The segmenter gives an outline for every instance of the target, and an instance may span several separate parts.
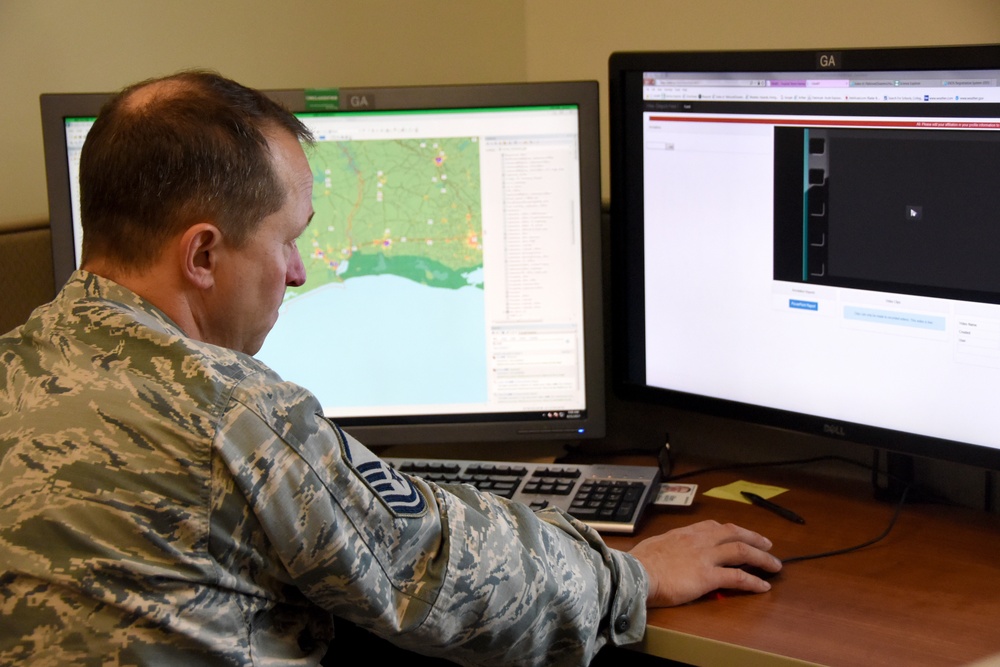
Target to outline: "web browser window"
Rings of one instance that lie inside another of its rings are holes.
[[[707,73],[644,73],[642,103],[646,374],[649,385],[979,444],[994,443],[999,423],[981,416],[995,411],[997,379],[1000,375],[1000,232],[993,199],[1000,185],[1000,72],[913,72]]]

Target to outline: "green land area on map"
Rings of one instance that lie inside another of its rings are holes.
[[[288,290],[286,299],[330,283],[342,282],[355,277],[392,274],[434,287],[454,289],[472,284],[482,287],[482,227],[478,141],[472,138],[350,141],[346,142],[322,141],[306,151],[314,174],[313,202],[315,218],[299,240],[299,246],[308,279],[303,287]]]

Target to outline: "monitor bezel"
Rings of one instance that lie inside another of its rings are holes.
[[[1000,442],[996,448],[779,409],[652,386],[645,383],[642,352],[633,333],[643,324],[642,243],[642,164],[640,115],[630,108],[629,88],[643,72],[789,72],[995,69],[1000,71],[1000,45],[964,45],[956,46],[867,49],[726,50],[714,51],[641,51],[613,53],[609,58],[610,216],[610,250],[612,271],[609,288],[612,306],[611,347],[612,389],[622,400],[658,405],[822,438],[862,445],[897,453],[947,461],[1000,471]]]
[[[498,419],[473,415],[463,422],[450,417],[439,421],[391,419],[381,422],[376,418],[342,419],[345,430],[369,445],[408,445],[446,443],[511,442],[521,443],[562,441],[567,444],[604,437],[606,427],[601,229],[601,200],[599,88],[595,80],[426,86],[358,87],[319,90],[336,90],[337,108],[309,103],[310,89],[279,89],[263,91],[294,113],[529,107],[574,105],[578,110],[579,137],[584,348],[586,415],[579,419],[524,419],[511,414]],[[76,267],[64,118],[96,116],[112,93],[49,93],[40,96],[55,284],[58,291]]]

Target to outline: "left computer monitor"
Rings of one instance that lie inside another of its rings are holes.
[[[306,150],[314,175],[314,220],[298,244],[308,275],[304,287],[288,289],[277,323],[257,356],[285,377],[314,391],[328,416],[369,444],[499,441],[573,441],[605,435],[601,273],[598,90],[596,81],[455,86],[267,91],[311,127],[317,142]],[[41,96],[55,279],[59,287],[79,265],[81,242],[78,179],[79,154],[91,124],[109,94],[48,94]]]

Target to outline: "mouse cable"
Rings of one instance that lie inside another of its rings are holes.
[[[853,552],[860,550],[875,544],[889,535],[895,525],[903,507],[910,487],[908,486],[903,489],[898,500],[893,514],[887,527],[880,535],[860,544],[853,546],[819,553],[796,556],[781,559],[782,565],[786,564],[835,556]]]
[[[792,465],[803,465],[826,461],[837,461],[871,470],[873,485],[879,474],[883,474],[890,478],[895,477],[887,472],[879,472],[878,457],[876,453],[874,462],[869,465],[846,457],[835,455],[823,455],[809,458],[733,464],[725,464],[698,469],[669,477],[668,481],[719,471],[746,469]],[[879,542],[889,534],[895,525],[904,505],[911,486],[905,483],[897,500],[894,512],[886,529],[878,536],[857,545],[829,551],[790,557],[781,559],[784,564],[836,556],[860,550]]]

